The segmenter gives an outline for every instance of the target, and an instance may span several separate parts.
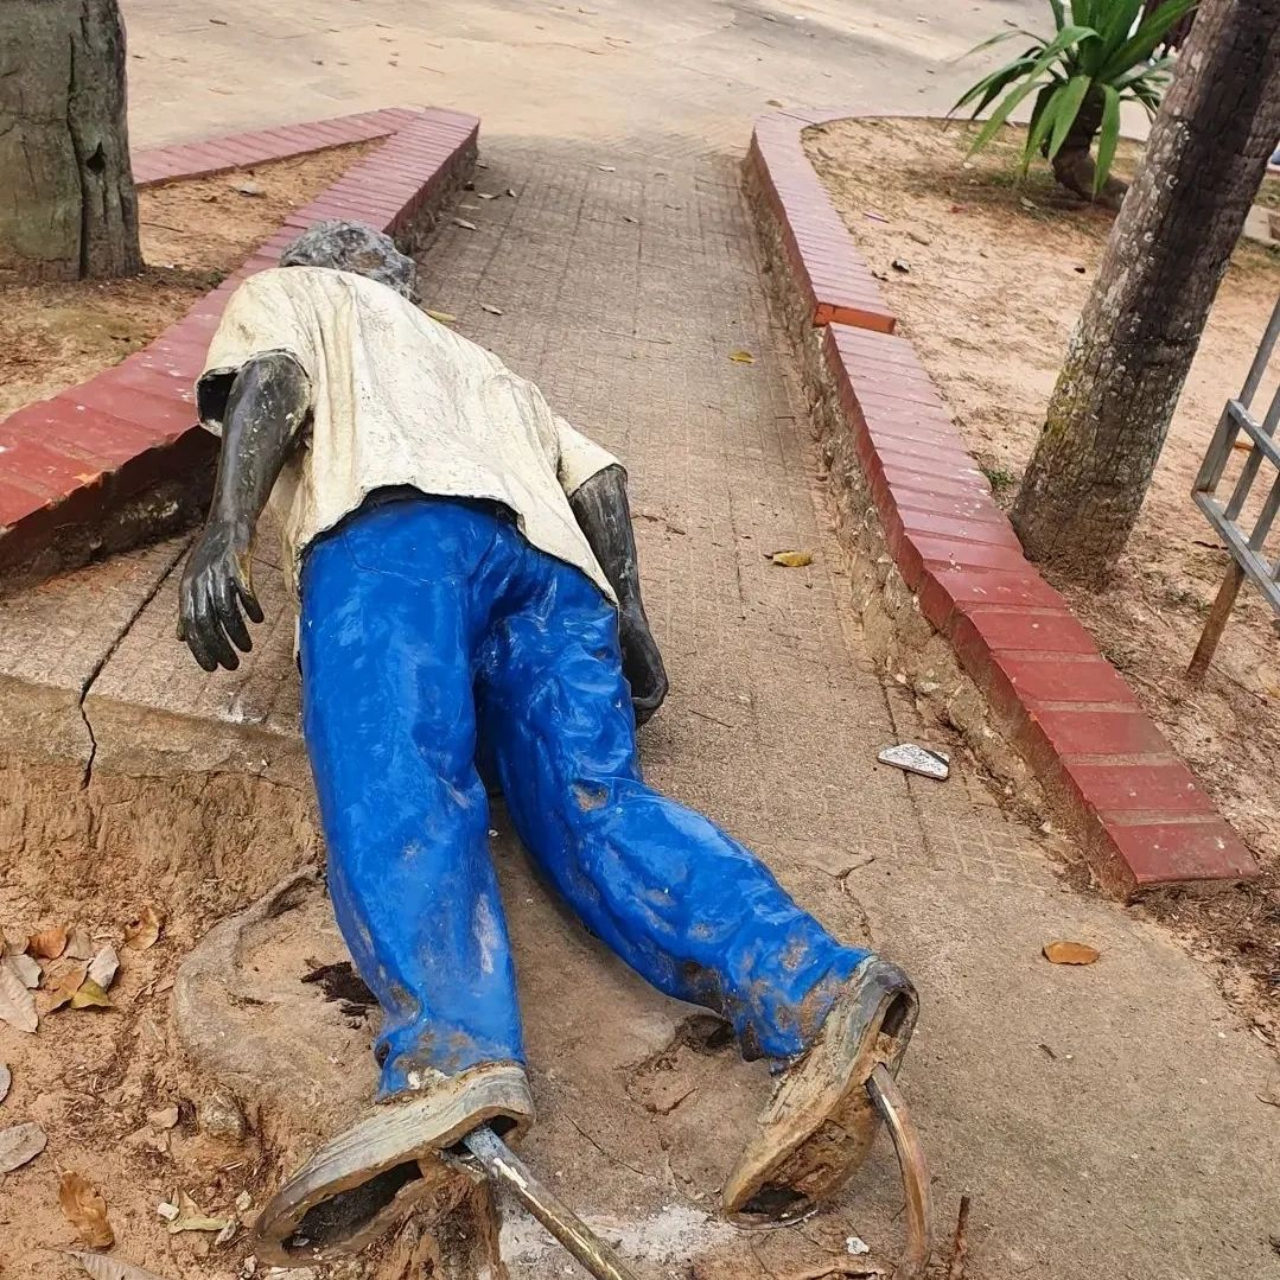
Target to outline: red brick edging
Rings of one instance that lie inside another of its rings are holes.
[[[928,622],[951,643],[960,665],[987,700],[991,714],[1036,774],[1050,802],[1074,832],[1105,886],[1126,898],[1160,886],[1248,878],[1258,874],[1254,859],[1071,612],[1066,599],[1024,558],[1018,538],[990,491],[910,342],[894,333],[895,320],[802,147],[804,128],[864,113],[847,110],[774,113],[757,121],[747,162],[798,290],[814,325],[823,328],[822,353],[894,562]]]
[[[387,138],[380,148],[359,160],[309,204],[296,210],[243,266],[141,350],[91,380],[21,409],[0,423],[0,572],[21,566],[23,580],[42,577],[163,530],[205,485],[214,442],[195,423],[192,385],[228,297],[246,277],[277,262],[284,247],[311,224],[336,217],[355,218],[397,235],[415,228],[467,174],[474,160],[479,123],[475,117],[442,109],[396,108],[337,119],[237,135],[139,153],[133,164],[138,185],[212,174],[355,142]]]

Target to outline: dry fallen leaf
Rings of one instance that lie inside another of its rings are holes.
[[[13,969],[6,963],[0,963],[0,1019],[8,1023],[17,1030],[30,1034],[37,1030],[39,1020],[33,996]]]
[[[93,958],[88,968],[87,977],[93,981],[104,991],[108,990],[115,979],[119,966],[119,961],[115,948],[109,945],[102,948]]]
[[[735,350],[729,354],[729,360],[736,363],[747,364],[752,364],[756,361],[754,357],[750,352],[743,350]]]
[[[1044,946],[1043,956],[1052,963],[1066,965],[1089,965],[1097,961],[1100,954],[1098,950],[1086,944],[1068,941],[1056,941]]]
[[[110,1009],[114,1007],[110,999],[98,984],[87,978],[81,987],[73,994],[70,1000],[70,1008],[79,1009],[93,1007]]]
[[[159,940],[164,924],[164,916],[151,904],[145,904],[138,918],[125,925],[124,936],[126,945],[139,950],[149,949]]]
[[[168,1230],[170,1234],[193,1231],[221,1232],[228,1226],[231,1220],[226,1218],[218,1218],[204,1215],[185,1192],[180,1192],[178,1199],[180,1215],[169,1223]]]
[[[87,930],[79,926],[73,926],[69,934],[65,954],[68,959],[87,961],[91,959],[95,952],[94,944]]]
[[[501,316],[504,312],[499,308],[491,304],[481,304],[482,310],[492,315]]]
[[[3,1103],[10,1090],[12,1079],[10,1070],[5,1063],[0,1063],[0,1103]]]
[[[616,172],[616,166],[608,165],[596,165],[597,169],[602,172],[611,173]]]
[[[474,231],[479,229],[476,224],[462,218],[456,217],[452,219],[453,224],[463,229]]]
[[[805,567],[811,565],[813,561],[812,552],[800,550],[782,550],[770,554],[769,559],[774,565],[791,568]]]
[[[485,201],[489,201],[498,198],[497,193],[489,193],[477,192],[476,194],[478,198]]]
[[[252,1205],[252,1196],[247,1190],[239,1193],[235,1202],[235,1206],[238,1212],[245,1213]]]
[[[45,1149],[47,1138],[40,1126],[32,1121],[0,1131],[0,1174],[5,1174],[26,1164]]]
[[[62,1008],[70,1003],[86,981],[87,968],[83,963],[72,967],[64,974],[57,984],[49,989],[50,1001],[45,1010],[47,1014]]]
[[[80,963],[71,966],[59,976],[58,980],[45,989],[47,1002],[40,1007],[42,1016],[57,1011],[69,1005],[84,985],[87,977],[87,965]]]
[[[27,945],[28,952],[33,956],[48,959],[55,959],[62,955],[67,946],[68,934],[66,927],[55,926],[30,935]]]
[[[154,1273],[135,1266],[119,1259],[99,1254],[76,1251],[66,1251],[66,1256],[74,1259],[93,1280],[163,1280]]]
[[[457,316],[447,313],[428,309],[424,312],[428,317],[442,324],[449,325],[456,323]]]
[[[27,989],[33,990],[39,987],[44,976],[40,966],[31,956],[24,954],[17,954],[5,957],[0,963],[11,968],[22,982]]]
[[[114,1242],[114,1234],[107,1218],[107,1206],[105,1200],[92,1184],[76,1172],[67,1172],[62,1175],[59,1188],[59,1203],[64,1214],[74,1227],[84,1243],[95,1249],[109,1248]]]

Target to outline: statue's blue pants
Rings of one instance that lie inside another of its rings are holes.
[[[479,504],[420,496],[364,508],[306,552],[301,583],[304,726],[329,853],[329,885],[338,921],[359,972],[378,998],[385,1015],[377,1048],[383,1097],[404,1090],[421,1067],[452,1074],[482,1062],[524,1059],[511,951],[488,847],[489,815],[476,755],[492,761],[516,829],[530,854],[589,929],[662,992],[712,1009],[731,1021],[748,1056],[790,1057],[803,1049],[865,951],[840,945],[790,899],[759,860],[705,818],[655,792],[642,781],[628,687],[622,673],[615,610],[584,573],[532,547],[508,519]]]

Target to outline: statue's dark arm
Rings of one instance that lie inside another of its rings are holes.
[[[637,724],[644,724],[659,709],[668,691],[668,681],[659,649],[652,635],[642,601],[636,548],[626,488],[626,472],[616,464],[595,474],[572,493],[569,500],[576,519],[615,592],[619,606],[619,628],[624,672],[630,685]]]
[[[186,642],[200,666],[210,672],[221,666],[233,671],[240,664],[236,649],[249,653],[253,644],[240,608],[256,624],[263,620],[262,610],[253,592],[250,567],[255,527],[308,411],[310,390],[307,377],[295,360],[280,352],[257,357],[238,370],[228,394],[223,420],[223,440],[210,515],[186,565],[180,592],[179,639]]]

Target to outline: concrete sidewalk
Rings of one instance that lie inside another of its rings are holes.
[[[753,115],[768,109],[770,98],[789,106],[875,100],[892,109],[948,109],[984,64],[954,60],[1008,21],[1047,30],[1051,16],[1041,0],[968,0],[958,5],[868,0],[711,0],[692,6],[677,0],[564,0],[442,0],[427,7],[413,0],[290,0],[267,9],[251,0],[122,0],[130,40],[130,123],[135,146],[148,146],[404,103],[440,102],[482,116],[487,131],[532,139],[582,139],[623,150],[664,138],[667,150],[740,150]]]
[[[964,765],[942,786],[875,766],[879,747],[924,733],[908,700],[866,667],[826,511],[824,490],[784,337],[769,320],[733,163],[655,155],[603,163],[597,150],[489,140],[477,189],[518,196],[466,201],[475,231],[450,226],[424,260],[427,303],[537,380],[566,415],[621,454],[631,471],[648,598],[673,676],[673,699],[645,736],[646,765],[654,782],[712,815],[760,851],[811,910],[862,921],[872,941],[916,975],[925,1009],[904,1081],[930,1143],[941,1232],[951,1225],[961,1191],[974,1195],[972,1278],[1126,1276],[1134,1279],[1280,1276],[1267,1236],[1280,1222],[1275,1110],[1258,1101],[1275,1063],[1219,999],[1210,974],[1162,932],[1061,884],[1036,835],[1006,819]],[[585,1208],[621,1217],[625,1204],[609,1193],[610,1158],[636,1164],[660,1196],[710,1194],[738,1144],[743,1112],[696,1093],[659,1121],[666,1152],[647,1155],[621,1122],[599,1138],[603,1156],[574,1141],[572,1121],[607,1110],[615,1088],[555,1035],[531,1038],[536,1068],[554,1098],[530,1149],[543,1168],[564,1168],[578,1147],[572,1188]],[[810,1233],[827,1243],[854,1232],[891,1251],[897,1196],[887,1143],[866,1175]],[[1040,958],[1041,945],[1058,937],[1092,942],[1104,955],[1092,969],[1055,968]],[[812,569],[773,568],[765,553],[794,546],[816,551]],[[761,1253],[761,1275],[789,1273]],[[749,366],[728,359],[742,349],[756,358]]]

